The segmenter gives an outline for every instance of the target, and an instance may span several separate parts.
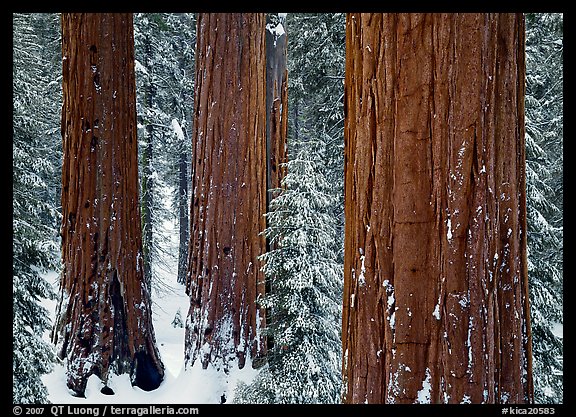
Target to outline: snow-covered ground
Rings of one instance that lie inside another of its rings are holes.
[[[190,369],[184,370],[184,327],[174,327],[172,323],[179,309],[184,324],[190,303],[183,285],[177,283],[177,256],[166,256],[162,265],[156,265],[156,271],[161,279],[160,291],[153,291],[153,318],[157,344],[165,370],[165,378],[159,388],[149,393],[136,387],[132,387],[128,375],[113,375],[107,385],[116,393],[112,396],[105,395],[100,392],[103,385],[97,376],[90,376],[85,393],[86,399],[73,396],[66,386],[65,365],[56,365],[52,373],[44,375],[42,379],[49,392],[48,398],[52,403],[89,404],[201,404],[220,403],[221,394],[225,394],[228,403],[232,403],[235,387],[239,379],[247,383],[253,379],[257,371],[253,370],[249,363],[241,370],[233,369],[226,375],[209,368],[204,371],[198,362]],[[164,247],[166,253],[177,254],[177,233],[173,222],[164,221],[165,233],[169,238]],[[53,323],[57,301],[44,299],[43,304],[51,314]],[[47,281],[53,285],[56,293],[58,289],[58,273],[50,272],[46,276]],[[49,331],[43,336],[49,341]]]

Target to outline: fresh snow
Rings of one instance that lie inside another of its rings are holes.
[[[181,127],[177,119],[172,119],[171,124],[173,130],[178,139],[178,140],[183,141],[185,140],[185,136]]]
[[[275,31],[275,33],[277,38],[285,34],[286,33],[282,24],[280,23],[276,26]]]
[[[563,339],[563,323],[553,322],[551,326],[552,327],[551,330],[554,335],[555,336],[559,338]]]
[[[103,385],[99,378],[93,374],[89,379],[85,393],[86,398],[75,397],[67,390],[65,368],[61,365],[56,366],[52,373],[45,375],[42,379],[49,392],[48,399],[53,403],[92,404],[201,404],[220,403],[221,394],[225,394],[229,404],[233,399],[234,389],[238,381],[250,382],[258,371],[253,370],[248,360],[243,370],[232,368],[227,376],[211,367],[205,370],[201,368],[201,363],[197,362],[191,369],[186,370],[182,367],[175,372],[173,366],[179,361],[164,355],[165,349],[160,348],[162,358],[166,367],[164,380],[158,389],[150,392],[144,391],[137,387],[132,387],[128,374],[114,375],[108,380],[108,385],[116,394],[112,396],[105,395],[100,392]],[[183,351],[181,355],[183,363]]]
[[[432,314],[436,319],[436,320],[440,320],[440,313],[439,304],[440,303],[436,304],[435,308]]]
[[[137,60],[135,60],[135,70],[136,72],[140,72],[146,75],[150,75],[149,74],[145,66],[144,66]]]
[[[418,390],[417,396],[416,403],[423,404],[429,404],[431,401],[431,376],[430,369],[426,368],[425,374],[425,378],[422,382],[422,389]]]
[[[279,23],[275,26],[271,25],[273,24],[268,24],[266,25],[266,29],[274,35],[274,47],[276,47],[277,43],[277,39],[286,34],[285,30],[282,23]]]
[[[360,286],[364,286],[366,285],[365,276],[366,269],[365,266],[365,255],[363,255],[359,258],[361,259],[361,269],[360,274],[358,278],[358,282]]]
[[[175,327],[171,324],[179,310],[184,322],[189,308],[189,299],[185,292],[185,287],[177,282],[177,258],[167,256],[164,263],[154,265],[162,282],[160,291],[152,290],[153,321],[157,344],[165,370],[165,378],[158,389],[148,392],[132,386],[128,374],[118,375],[112,373],[107,384],[116,395],[105,395],[100,392],[103,385],[99,378],[94,375],[89,378],[85,392],[86,398],[74,397],[66,385],[66,372],[64,364],[55,365],[53,372],[42,376],[42,380],[48,390],[48,400],[53,403],[86,404],[201,404],[220,403],[223,393],[228,404],[233,401],[234,391],[238,381],[250,383],[259,371],[252,369],[249,357],[243,369],[239,369],[233,364],[227,375],[209,366],[205,371],[198,360],[190,369],[184,369],[184,341],[185,327]],[[166,234],[171,239],[166,244],[167,253],[177,253],[178,230],[176,224],[167,220],[164,224]],[[57,272],[52,271],[44,275],[46,281],[52,284],[57,294],[59,277]],[[58,301],[45,299],[41,303],[52,315],[53,322]],[[43,335],[46,340],[50,341],[49,330]]]
[[[275,27],[271,24],[267,24],[265,28],[273,34],[274,34],[276,39],[280,37],[286,33],[282,23],[278,23]]]

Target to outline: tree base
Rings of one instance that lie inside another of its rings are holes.
[[[145,391],[152,391],[159,387],[163,380],[164,374],[163,369],[158,367],[158,363],[146,352],[140,351],[135,354],[134,361],[133,382],[133,386],[137,386]]]

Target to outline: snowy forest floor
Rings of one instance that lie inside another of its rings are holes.
[[[131,385],[129,375],[112,375],[107,385],[116,393],[112,396],[100,393],[103,384],[97,376],[91,376],[88,382],[84,398],[75,397],[66,387],[66,370],[64,364],[57,364],[52,372],[43,376],[42,380],[49,392],[48,398],[52,403],[89,404],[202,404],[219,403],[222,393],[227,397],[227,403],[233,402],[234,390],[238,381],[250,382],[256,374],[248,362],[242,370],[234,369],[227,375],[209,368],[204,371],[198,361],[193,368],[184,370],[184,327],[189,305],[189,299],[185,292],[185,287],[177,282],[178,229],[174,221],[167,220],[163,222],[163,229],[160,234],[168,238],[162,241],[160,253],[162,257],[154,266],[157,278],[156,287],[152,292],[153,321],[157,344],[165,369],[165,378],[159,388],[151,392],[147,392]],[[58,293],[59,278],[58,272],[52,271],[45,275],[46,280],[53,286],[55,293]],[[55,323],[56,300],[45,299],[42,304],[50,312],[52,323]],[[182,321],[182,327],[175,327],[172,323],[179,310]],[[50,337],[48,330],[43,337],[49,341]],[[164,197],[170,194],[165,189]]]

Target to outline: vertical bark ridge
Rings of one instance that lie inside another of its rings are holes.
[[[519,403],[532,401],[531,348],[526,274],[524,130],[522,113],[524,88],[524,35],[523,16],[510,14],[349,14],[347,18],[347,43],[345,153],[345,204],[346,222],[343,330],[343,376],[346,386],[343,400],[356,403],[471,402]]]

